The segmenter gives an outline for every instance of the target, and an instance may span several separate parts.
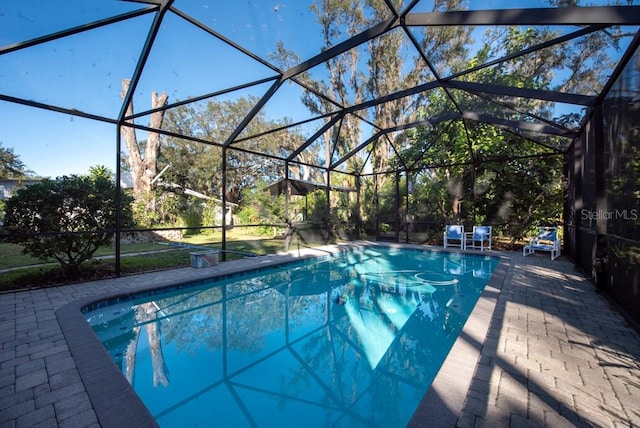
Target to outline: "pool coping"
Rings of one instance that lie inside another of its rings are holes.
[[[510,258],[495,252],[486,253],[464,250],[446,250],[436,247],[411,244],[381,243],[365,241],[344,245],[339,244],[313,248],[305,248],[301,251],[259,257],[256,264],[226,262],[209,271],[201,279],[210,279],[252,271],[317,257],[323,255],[375,246],[412,249],[428,251],[492,256],[498,258],[499,262],[448,355],[409,423],[409,426],[422,426],[427,420],[429,426],[454,426],[460,414],[480,356],[481,349],[488,331],[492,315],[510,263]],[[157,423],[149,411],[110,356],[84,317],[82,309],[100,301],[129,296],[194,282],[193,278],[180,281],[168,278],[152,285],[138,286],[124,292],[103,293],[68,303],[57,310],[56,315],[61,328],[99,422],[104,427],[136,426],[141,427],[158,427]],[[474,346],[468,345],[470,340],[474,341]],[[225,265],[225,269],[218,268]]]
[[[421,401],[407,427],[455,427],[461,414],[480,359],[482,350],[491,325],[491,321],[511,263],[511,258],[503,255],[491,253],[491,256],[499,257],[499,261],[470,315],[444,361],[430,387]],[[465,249],[464,254],[477,254],[477,252],[471,252]]]

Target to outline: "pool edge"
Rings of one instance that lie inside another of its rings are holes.
[[[74,301],[58,309],[56,315],[71,354],[74,360],[83,384],[91,402],[101,427],[121,427],[125,426],[146,427],[155,427],[159,426],[147,408],[123,375],[87,322],[82,314],[81,309],[95,299],[91,298]]]
[[[203,279],[212,278],[300,261],[309,258],[362,248],[377,244],[367,241],[346,243],[312,248],[259,257],[259,268],[254,264],[249,267],[242,263],[243,259],[225,263],[212,270],[185,268],[191,271],[200,273],[199,278],[186,278],[179,280],[167,279],[153,285],[146,284],[118,291],[96,293],[95,295],[75,300],[64,305],[56,310],[55,314],[70,352],[99,423],[102,428],[120,428],[124,426],[147,427],[159,427],[158,423],[114,362],[93,330],[84,317],[81,309],[96,302],[165,288]],[[121,277],[117,280],[126,280],[127,277]]]
[[[485,288],[432,384],[420,403],[408,426],[454,426],[459,417],[480,356],[480,351],[488,330],[497,298],[489,295],[499,294],[506,276],[510,259],[498,252],[480,253],[476,251],[451,251],[436,247],[413,244],[401,244],[361,241],[342,245],[338,244],[306,249],[305,254],[293,252],[264,257],[261,266],[270,267],[328,254],[374,246],[418,249],[422,250],[496,257],[499,261]],[[82,314],[82,308],[101,300],[179,285],[194,279],[168,280],[161,284],[138,286],[125,291],[98,294],[71,302],[56,310],[56,315],[64,336],[101,427],[120,427],[124,426],[153,427],[159,426],[149,411],[110,356]],[[226,270],[205,271],[202,279],[255,270],[255,265],[250,267],[245,265]],[[463,337],[480,337],[481,341],[475,351],[467,349]]]
[[[491,276],[458,337],[453,345],[430,387],[421,401],[407,426],[412,428],[427,427],[452,427],[457,425],[480,360],[482,349],[491,325],[491,321],[511,263],[511,258],[499,253],[491,253],[490,255],[499,257],[499,262]]]

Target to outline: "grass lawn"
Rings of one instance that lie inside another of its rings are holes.
[[[83,264],[79,273],[72,278],[63,276],[57,262],[45,263],[41,260],[22,254],[22,247],[14,244],[0,243],[0,291],[49,286],[80,282],[115,276],[115,247],[101,248],[96,252],[92,261]],[[190,252],[197,251],[196,247],[221,249],[221,233],[215,234],[200,234],[184,237],[181,242],[169,243],[122,243],[121,248],[121,270],[123,275],[190,266]],[[242,257],[242,253],[260,255],[273,254],[284,251],[284,240],[246,234],[239,230],[227,232],[227,260]]]
[[[26,255],[22,253],[22,247],[16,244],[0,243],[0,270],[44,264],[42,260]],[[160,248],[158,244],[152,243],[134,243],[121,246],[121,250],[123,254],[128,253],[133,253],[149,251],[156,251]],[[95,257],[104,257],[113,256],[115,251],[114,247],[99,248],[95,253]],[[55,261],[53,264],[58,265]]]

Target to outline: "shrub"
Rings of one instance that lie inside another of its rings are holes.
[[[66,274],[72,274],[78,271],[80,264],[90,259],[98,248],[110,245],[115,232],[116,222],[116,186],[110,179],[100,176],[93,177],[72,175],[61,177],[55,180],[47,180],[19,189],[14,196],[7,200],[5,210],[5,240],[22,246],[24,253],[45,261],[57,260]],[[121,225],[125,228],[133,226],[131,197],[121,194]]]

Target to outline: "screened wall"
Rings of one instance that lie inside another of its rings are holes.
[[[598,288],[610,293],[618,304],[634,317],[636,321],[640,321],[640,116],[640,54],[636,52],[604,98],[581,138],[576,139],[567,156],[566,234],[565,245],[568,255],[575,260],[576,265],[592,277]]]

